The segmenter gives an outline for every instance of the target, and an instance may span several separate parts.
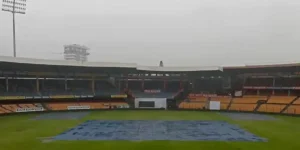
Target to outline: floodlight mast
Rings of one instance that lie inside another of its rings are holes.
[[[26,0],[3,0],[2,9],[2,11],[11,12],[13,15],[13,56],[16,57],[16,39],[15,22],[15,15],[16,13],[21,14],[25,14],[26,8]]]

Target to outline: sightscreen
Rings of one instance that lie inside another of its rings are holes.
[[[153,101],[139,101],[139,107],[155,107],[155,102]]]

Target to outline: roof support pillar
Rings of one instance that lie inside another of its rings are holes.
[[[95,94],[95,77],[93,75],[91,82],[91,89],[94,94]]]
[[[9,90],[9,83],[7,75],[5,79],[6,81],[6,92],[10,91]]]
[[[119,77],[118,82],[118,88],[120,92],[121,90],[121,81]],[[122,88],[122,92],[125,92],[123,90]]]
[[[192,90],[194,90],[196,81],[194,78],[192,81]]]
[[[66,92],[68,88],[67,83],[67,77],[65,77],[65,90]]]
[[[36,80],[36,91],[38,94],[40,90],[39,83],[39,77],[37,75]]]
[[[42,82],[41,86],[42,84],[42,90],[45,90],[45,84],[46,78],[43,78]]]
[[[141,89],[144,90],[144,78],[142,78],[141,85]]]

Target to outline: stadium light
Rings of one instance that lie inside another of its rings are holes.
[[[2,7],[2,11],[11,12],[13,15],[13,54],[15,58],[16,56],[16,45],[15,28],[15,16],[16,12],[18,14],[25,14],[26,10],[26,0],[3,0]]]

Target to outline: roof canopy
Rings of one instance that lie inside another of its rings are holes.
[[[108,62],[78,62],[74,61],[58,60],[32,59],[34,58],[23,58],[19,57],[17,58],[5,56],[0,56],[0,63],[3,63],[13,65],[24,65],[28,66],[33,65],[44,65],[53,66],[72,67],[72,68],[76,67],[92,69],[95,68],[109,68],[124,69],[128,68],[129,69],[133,69],[141,71],[165,72],[188,72],[211,71],[219,71],[237,69],[245,69],[266,68],[289,67],[300,67],[300,63],[292,63],[278,64],[256,65],[245,65],[225,66],[221,67],[215,66],[206,66],[190,67],[192,66],[186,67],[169,67],[149,66],[145,66],[139,65],[135,63],[130,63]]]
[[[168,67],[144,66],[138,65],[135,63],[127,63],[107,62],[78,62],[74,61],[58,60],[49,60],[41,59],[23,58],[19,57],[17,58],[5,56],[0,56],[0,62],[5,63],[9,63],[13,65],[21,64],[30,65],[38,65],[59,66],[79,67],[94,68],[129,68],[138,70],[143,71],[164,72],[181,72],[202,71],[222,71],[222,67],[207,67],[209,66],[203,67]]]

